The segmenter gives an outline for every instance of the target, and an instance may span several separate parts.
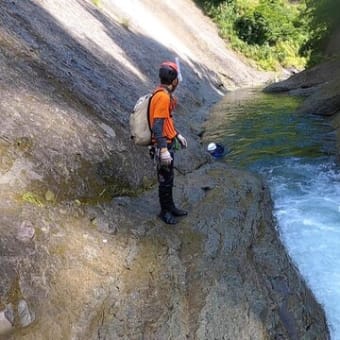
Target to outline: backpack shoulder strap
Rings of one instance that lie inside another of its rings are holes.
[[[164,92],[168,93],[168,91],[164,88],[159,87],[159,88],[156,89],[152,94],[149,99],[147,111],[148,119],[148,123],[150,131],[151,133],[152,131],[151,126],[151,122],[150,111],[151,101],[154,96],[155,95],[160,92]]]

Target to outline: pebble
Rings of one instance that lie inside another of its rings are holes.
[[[26,301],[22,299],[22,300],[19,301],[18,308],[18,312],[20,320],[20,324],[24,327],[25,327],[31,324],[35,319],[35,315],[29,309],[28,305]]]
[[[23,221],[19,228],[18,229],[16,237],[19,240],[25,242],[32,240],[35,234],[35,230],[32,224],[28,221]]]
[[[12,323],[6,318],[5,311],[1,311],[0,314],[0,335],[2,335],[8,333],[13,327]]]

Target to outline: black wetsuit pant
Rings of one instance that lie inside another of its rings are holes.
[[[159,198],[160,204],[162,211],[171,211],[174,205],[173,200],[172,191],[174,183],[174,152],[170,150],[169,151],[173,160],[169,166],[161,166],[159,160],[157,163],[157,175],[159,186]]]
[[[158,160],[157,164],[157,175],[159,186],[160,187],[173,187],[174,181],[174,152],[169,150],[172,160],[171,164],[168,166],[162,166]]]

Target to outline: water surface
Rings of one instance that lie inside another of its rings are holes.
[[[214,109],[207,123],[204,138],[206,144],[212,141],[222,143],[229,151],[222,161],[260,173],[269,184],[274,203],[274,213],[277,219],[280,236],[290,255],[318,300],[324,306],[332,340],[340,340],[340,173],[339,166],[335,160],[335,133],[327,118],[314,115],[302,115],[296,112],[301,102],[299,98],[286,95],[265,94],[255,90],[240,90],[228,94]]]

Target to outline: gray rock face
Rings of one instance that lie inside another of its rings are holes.
[[[303,114],[315,114],[327,117],[331,117],[333,126],[335,128],[337,140],[337,156],[340,160],[340,75],[340,59],[334,55],[331,61],[325,62],[310,69],[304,71],[288,79],[278,83],[270,85],[264,90],[270,92],[287,92],[293,95],[303,96],[305,98],[299,110]]]
[[[304,114],[315,114],[328,117],[332,117],[332,123],[336,131],[337,143],[337,156],[340,160],[340,78],[339,39],[339,29],[333,33],[325,52],[328,60],[278,83],[271,84],[266,87],[265,91],[272,92],[287,92],[291,94],[306,97],[302,105],[299,111]]]
[[[215,28],[189,0],[180,0],[173,3],[148,1],[133,2],[138,8],[129,11],[129,1],[100,1],[97,7],[90,1],[62,0],[26,1],[6,0],[0,2],[0,83],[1,95],[0,156],[0,338],[33,340],[60,339],[241,339],[327,339],[328,333],[323,312],[288,258],[275,231],[269,194],[262,180],[248,173],[211,163],[200,144],[199,134],[208,109],[227,89],[266,82],[271,75],[260,73],[243,64],[219,39]],[[131,144],[127,123],[130,110],[138,97],[156,85],[159,61],[180,55],[184,80],[178,92],[180,104],[175,118],[182,133],[188,138],[189,149],[178,153],[175,195],[178,203],[189,210],[189,216],[174,228],[165,225],[157,218],[158,204],[153,165],[146,150]],[[156,21],[150,30],[150,17]],[[175,19],[169,22],[169,14]]]

